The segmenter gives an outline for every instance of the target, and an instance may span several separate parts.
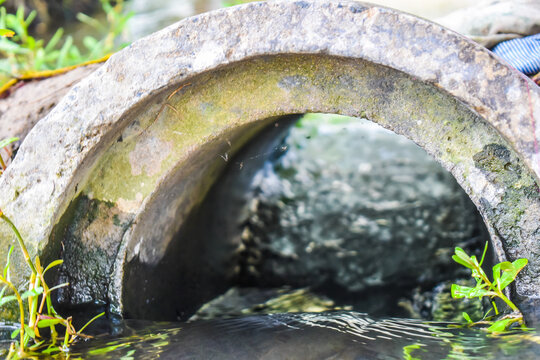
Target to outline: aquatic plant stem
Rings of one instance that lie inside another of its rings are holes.
[[[6,165],[1,155],[0,156],[0,165],[2,169],[2,171],[5,171],[6,167]]]
[[[26,262],[34,275],[37,275],[37,272],[28,252],[21,235],[20,234],[18,230],[11,220],[0,210],[0,218],[4,220],[12,229],[15,234],[20,247],[23,253]]]
[[[511,311],[515,311],[519,312],[519,310],[515,304],[506,297],[502,291],[499,291],[501,292],[497,295],[513,310]]]
[[[53,70],[29,71],[21,75],[12,75],[14,77],[0,87],[0,97],[9,89],[20,81],[26,81],[34,79],[40,79],[60,75],[75,69],[81,67],[104,62],[109,59],[112,54],[112,52],[100,58],[83,62],[79,64],[65,67]]]
[[[13,284],[2,277],[0,277],[0,282],[4,283],[5,284],[12,290],[16,297],[19,306],[20,320],[21,325],[19,334],[20,336],[19,351],[22,355],[24,352],[24,326],[25,322],[24,315],[24,306],[22,298],[20,294]]]

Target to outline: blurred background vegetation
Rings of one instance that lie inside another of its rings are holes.
[[[0,0],[2,7],[0,17],[0,28],[7,28],[16,32],[14,38],[0,38],[0,87],[15,78],[47,76],[51,74],[34,74],[39,71],[48,71],[72,66],[101,58],[135,40],[186,17],[215,9],[249,2],[254,0],[156,0],[150,1],[142,0]],[[473,0],[434,0],[430,1],[418,0],[374,0],[370,2],[392,7],[421,16],[432,19],[459,8],[472,5]]]

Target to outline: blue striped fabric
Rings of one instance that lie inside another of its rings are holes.
[[[493,48],[492,51],[501,57],[518,70],[528,75],[540,72],[540,34],[529,36],[522,38],[505,41],[500,43]]]

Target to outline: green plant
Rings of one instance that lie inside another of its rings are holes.
[[[15,14],[9,14],[4,7],[0,7],[0,28],[12,35],[10,39],[0,36],[0,54],[2,58],[0,62],[0,85],[7,83],[12,79],[22,79],[33,76],[49,76],[55,73],[45,73],[33,74],[37,72],[50,71],[73,66],[95,60],[106,56],[116,49],[115,41],[122,32],[132,14],[123,14],[123,0],[115,1],[116,5],[112,6],[109,0],[100,0],[107,19],[105,23],[80,13],[76,16],[80,21],[90,26],[105,36],[100,40],[91,36],[84,37],[82,41],[85,50],[81,51],[74,43],[72,36],[63,37],[64,33],[62,28],[58,29],[48,42],[35,38],[29,34],[29,27],[36,15],[35,10],[26,15],[23,7],[19,7]]]
[[[11,37],[15,35],[15,33],[11,30],[0,28],[0,37]],[[0,0],[0,6],[4,1],[6,0]]]
[[[494,321],[485,315],[483,321],[473,322],[469,315],[464,312],[463,315],[469,326],[485,324],[490,325],[486,330],[490,332],[502,332],[508,329],[516,323],[524,327],[523,316],[517,307],[504,293],[504,289],[514,281],[518,274],[528,263],[528,259],[518,259],[513,262],[506,261],[495,265],[492,267],[493,278],[492,282],[481,267],[487,251],[488,244],[486,243],[480,262],[477,261],[476,256],[470,256],[466,254],[464,250],[458,247],[455,248],[455,254],[452,256],[453,260],[471,270],[471,275],[476,281],[476,287],[461,286],[456,284],[452,284],[451,293],[453,298],[473,298],[477,297],[481,298],[486,297],[490,299],[496,317],[500,315],[499,311],[494,301],[497,297],[504,302],[513,312]]]
[[[62,264],[64,260],[55,260],[47,266],[43,267],[38,256],[32,260],[21,235],[14,223],[0,210],[0,218],[10,227],[14,234],[25,261],[30,271],[28,282],[28,290],[21,292],[11,280],[10,271],[10,260],[13,250],[12,245],[8,252],[6,264],[0,276],[0,282],[4,285],[0,291],[0,307],[13,301],[17,301],[20,321],[20,325],[12,334],[12,338],[20,337],[11,344],[7,359],[23,358],[38,353],[52,354],[56,352],[67,351],[70,345],[79,337],[86,337],[81,333],[88,325],[104,313],[99,314],[88,322],[77,332],[73,326],[71,317],[64,318],[55,310],[52,303],[51,294],[53,290],[69,285],[65,283],[50,288],[47,284],[45,278],[47,271]],[[19,139],[12,138],[0,141],[0,149]],[[41,328],[49,328],[50,337],[44,338],[40,332]],[[64,331],[62,338],[56,328],[58,326],[63,327]],[[0,154],[0,162],[5,170],[5,164]]]
[[[0,29],[0,36],[3,37],[12,37],[15,33],[13,31],[6,29]]]
[[[222,0],[221,4],[222,4],[223,7],[229,7],[243,4],[251,2],[257,0]]]

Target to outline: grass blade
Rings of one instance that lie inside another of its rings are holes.
[[[79,333],[80,333],[89,325],[94,321],[105,314],[105,312],[102,312],[94,317],[85,324],[78,332]]]

